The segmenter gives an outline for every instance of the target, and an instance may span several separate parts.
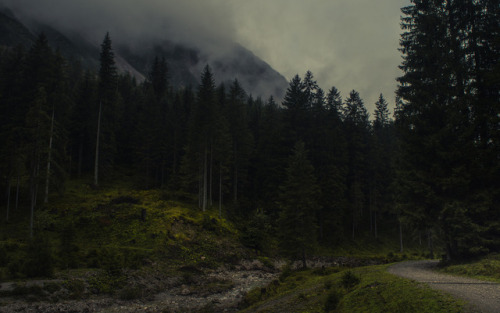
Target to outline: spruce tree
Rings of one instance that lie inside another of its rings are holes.
[[[99,186],[99,175],[100,169],[104,169],[109,173],[114,162],[114,157],[116,146],[116,142],[115,133],[119,117],[117,102],[117,70],[114,58],[114,53],[112,47],[112,42],[109,33],[106,33],[105,37],[101,45],[100,60],[98,95],[97,129],[95,151],[94,178],[94,185]]]
[[[307,153],[303,142],[298,142],[295,146],[292,154],[289,158],[286,170],[286,177],[284,183],[280,187],[279,206],[281,210],[278,225],[281,248],[289,257],[302,260],[302,264],[305,269],[306,265],[307,255],[314,251],[317,236],[316,217],[316,213],[319,208],[318,199],[320,195],[320,191],[314,173],[314,169],[307,157]]]

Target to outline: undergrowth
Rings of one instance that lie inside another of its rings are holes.
[[[328,271],[329,275],[319,275],[317,271],[311,270],[293,272],[283,280],[275,280],[266,287],[254,289],[247,294],[242,304],[242,312],[304,312],[313,313],[334,312],[341,313],[345,312],[398,313],[418,313],[422,312],[437,313],[455,313],[462,312],[462,304],[456,302],[450,297],[445,296],[423,285],[394,276],[386,272],[387,264],[349,269],[338,268]]]
[[[450,264],[445,266],[441,268],[441,271],[446,273],[459,275],[486,280],[500,282],[500,254],[492,254],[483,258],[464,263],[458,264]]]

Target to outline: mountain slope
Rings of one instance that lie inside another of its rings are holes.
[[[257,57],[250,51],[238,44],[233,44],[222,52],[215,53],[173,42],[167,39],[162,42],[152,42],[139,48],[130,48],[134,43],[113,41],[117,66],[121,73],[128,72],[139,81],[143,81],[147,76],[155,57],[164,57],[168,64],[170,84],[176,88],[190,86],[196,87],[203,67],[208,64],[212,67],[217,82],[229,83],[235,79],[238,79],[243,88],[250,94],[266,98],[272,94],[277,100],[282,99],[288,83],[284,77],[265,62]],[[91,43],[86,40],[84,34],[66,34],[50,25],[37,21],[22,23],[10,10],[3,8],[0,12],[0,46],[12,47],[22,45],[28,48],[33,44],[38,34],[42,32],[47,36],[49,43],[54,49],[58,49],[66,59],[79,61],[86,68],[97,70],[99,63],[99,42]]]

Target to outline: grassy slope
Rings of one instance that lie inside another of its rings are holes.
[[[323,273],[317,270],[300,271],[293,274],[281,282],[276,281],[264,289],[256,289],[249,293],[246,299],[247,305],[252,305],[241,312],[310,312],[369,312],[373,313],[382,312],[388,313],[393,312],[409,313],[416,312],[427,312],[431,313],[448,312],[462,312],[462,304],[427,287],[407,280],[396,277],[386,272],[387,265],[380,265],[357,268],[351,270],[354,275],[360,279],[359,284],[346,289],[342,281],[346,274],[346,270],[332,273]]]
[[[491,281],[500,282],[500,255],[496,254],[492,254],[484,258],[461,264],[453,264],[445,266],[441,270],[442,272],[470,277]]]
[[[59,268],[61,267],[60,254],[65,229],[71,229],[72,242],[77,248],[78,267],[97,267],[108,252],[119,255],[124,266],[141,266],[144,260],[164,261],[175,267],[186,266],[214,267],[221,262],[233,262],[248,252],[239,243],[237,229],[227,220],[218,218],[218,213],[214,210],[203,212],[194,206],[186,204],[186,201],[173,201],[171,196],[159,190],[135,190],[127,182],[116,183],[96,189],[81,181],[73,181],[68,184],[65,195],[36,211],[35,220],[36,233],[41,234],[48,239]],[[3,223],[0,232],[0,251],[7,254],[8,262],[21,257],[27,243],[29,219],[29,212],[19,210],[15,219],[8,224]],[[0,279],[8,279],[7,269],[0,264]]]

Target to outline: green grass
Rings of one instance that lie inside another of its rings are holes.
[[[317,270],[311,270],[295,272],[283,281],[275,281],[266,288],[255,289],[248,293],[245,300],[248,307],[241,312],[306,312],[310,313],[331,312],[343,312],[398,313],[427,312],[431,313],[448,312],[462,312],[462,304],[455,301],[451,298],[420,284],[394,276],[386,272],[387,265],[380,265],[349,269],[349,275],[345,270],[333,269],[327,269],[327,275],[322,274]]]
[[[71,229],[71,245],[76,246],[73,267],[84,268],[102,267],[104,263],[116,263],[116,267],[135,268],[142,266],[143,260],[168,262],[172,267],[191,265],[205,267],[214,267],[223,262],[231,262],[240,258],[246,252],[239,241],[239,234],[235,226],[226,219],[218,217],[218,210],[214,209],[203,212],[193,204],[185,201],[175,201],[176,196],[159,189],[149,190],[134,189],[132,184],[123,180],[103,185],[96,189],[83,180],[68,181],[65,195],[52,197],[50,203],[35,209],[35,234],[40,234],[49,240],[52,252],[60,269],[63,263],[58,260],[66,229]],[[15,217],[9,223],[1,222],[0,235],[0,280],[16,278],[9,277],[7,265],[23,259],[28,241],[29,212],[20,207]],[[110,260],[108,254],[116,255],[116,259]]]
[[[496,254],[493,254],[488,256],[481,259],[461,264],[454,264],[448,265],[440,269],[442,272],[452,274],[475,278],[483,280],[493,281],[500,282],[500,255]]]

